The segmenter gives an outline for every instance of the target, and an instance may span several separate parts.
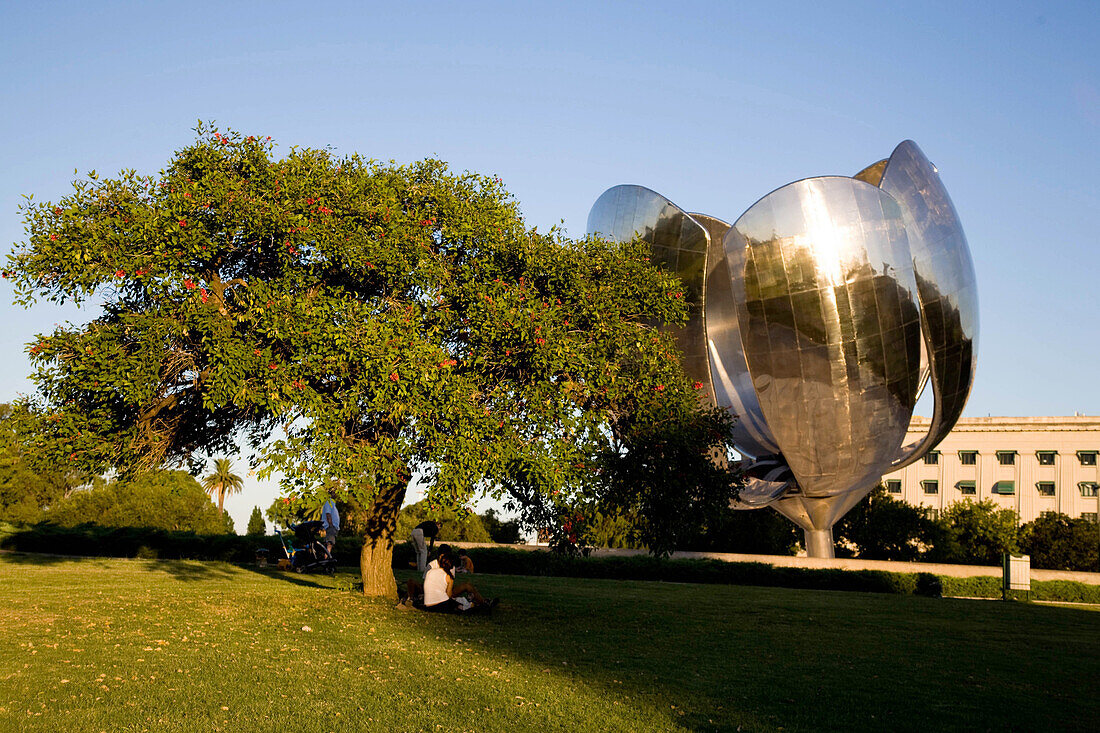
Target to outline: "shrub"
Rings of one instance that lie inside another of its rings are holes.
[[[1100,557],[1098,553],[1097,528],[1095,522],[1081,518],[1073,518],[1065,514],[1053,512],[1044,512],[1036,519],[1020,528],[1020,548],[1031,557],[1032,567],[1038,568],[1083,571],[1100,571]]]
[[[992,598],[999,598],[1002,593],[1002,579],[994,576],[984,576],[960,578],[949,576],[939,576],[943,587],[943,595],[953,597]]]
[[[1100,604],[1100,586],[1071,581],[1054,580],[1054,581],[1032,582],[1032,597],[1036,600]]]
[[[915,594],[935,598],[939,598],[943,596],[943,584],[939,576],[931,573],[918,573],[917,576]]]

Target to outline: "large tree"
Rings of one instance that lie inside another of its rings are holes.
[[[597,462],[625,414],[693,404],[692,386],[683,376],[670,338],[653,327],[685,317],[678,279],[651,266],[646,245],[567,240],[560,233],[529,230],[499,179],[468,173],[452,174],[440,160],[389,165],[315,149],[295,149],[277,159],[268,140],[199,126],[198,137],[154,177],[127,171],[109,180],[92,173],[57,203],[28,203],[24,209],[28,239],[8,260],[19,300],[101,302],[101,315],[88,324],[62,326],[30,346],[38,392],[22,411],[35,422],[24,447],[94,473],[200,461],[206,455],[228,452],[246,437],[261,475],[279,473],[288,497],[318,505],[329,490],[353,512],[365,536],[361,566],[366,594],[395,595],[391,564],[394,525],[411,475],[421,470],[430,506],[464,506],[477,491],[516,491],[526,498],[596,484]]]

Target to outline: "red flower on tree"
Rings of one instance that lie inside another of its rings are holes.
[[[399,375],[395,372],[394,372],[389,375],[390,380],[395,382],[399,380]]]
[[[200,296],[201,302],[205,304],[208,300],[208,294],[204,287],[200,291]]]
[[[125,270],[119,269],[114,274],[116,278],[122,278],[126,276],[126,274]]]
[[[55,234],[50,234],[49,239],[52,241],[56,241],[57,239],[57,235]]]
[[[196,285],[190,278],[184,280],[184,287],[189,290],[195,289]]]
[[[181,227],[186,227],[187,223],[186,219],[180,219],[177,224]]]
[[[693,383],[693,389],[697,390],[702,388],[703,384],[697,381]]]

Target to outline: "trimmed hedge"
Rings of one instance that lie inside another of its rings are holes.
[[[894,573],[873,570],[855,571],[778,567],[763,563],[734,563],[702,559],[666,560],[647,555],[616,557],[584,557],[497,548],[473,548],[468,551],[478,572],[547,576],[743,585],[912,594],[916,589],[916,574]]]
[[[808,589],[962,597],[1001,598],[1001,578],[990,576],[961,578],[924,573],[902,573],[874,570],[851,570],[778,567],[763,563],[735,563],[703,559],[665,560],[650,555],[585,557],[499,547],[468,549],[478,572],[494,574],[763,586]],[[106,528],[87,524],[69,528],[45,523],[31,526],[0,524],[0,548],[17,551],[82,556],[133,557],[227,561],[235,563],[254,563],[257,549],[266,548],[273,563],[285,555],[277,536],[202,535],[145,528]],[[1032,581],[1032,595],[1035,600],[1100,603],[1100,587],[1071,581]],[[361,537],[339,537],[335,552],[339,566],[358,566],[362,543]],[[404,570],[416,559],[412,546],[404,542],[394,546],[393,567]]]
[[[88,524],[66,527],[48,523],[26,526],[0,524],[0,548],[25,552],[80,556],[223,561],[237,563],[254,563],[258,549],[267,548],[272,564],[286,555],[278,537],[273,535],[243,536],[232,534],[207,535],[190,532],[132,527],[111,528]],[[339,537],[335,550],[338,564],[357,565],[363,540],[353,537]]]
[[[1100,586],[1065,580],[1039,581],[1032,580],[1030,597],[1035,600],[1100,604]],[[987,598],[1000,598],[1002,594],[1002,578],[995,576],[986,576],[962,578],[943,576],[939,576],[943,583],[944,595],[958,597]],[[1015,592],[1015,597],[1023,597],[1023,592]]]
[[[619,557],[583,557],[499,548],[470,548],[469,552],[478,572],[503,574],[723,584],[922,595],[926,596],[1001,598],[1001,578],[990,576],[962,578],[928,573],[903,573],[873,570],[860,571],[779,567],[763,563],[731,563],[718,560],[663,560],[647,555]],[[1070,602],[1100,603],[1100,586],[1070,581],[1033,581],[1031,597],[1036,600]]]

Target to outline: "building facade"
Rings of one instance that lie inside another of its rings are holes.
[[[914,505],[941,511],[957,501],[992,499],[999,507],[1016,510],[1022,524],[1031,521],[1045,511],[1055,511],[1074,517],[1097,519],[1100,470],[1097,465],[1100,452],[1100,417],[1073,416],[1069,417],[1008,417],[962,418],[938,446],[921,460],[901,470],[884,476],[882,481],[890,495]],[[914,417],[906,444],[916,440],[928,427],[928,418]]]

